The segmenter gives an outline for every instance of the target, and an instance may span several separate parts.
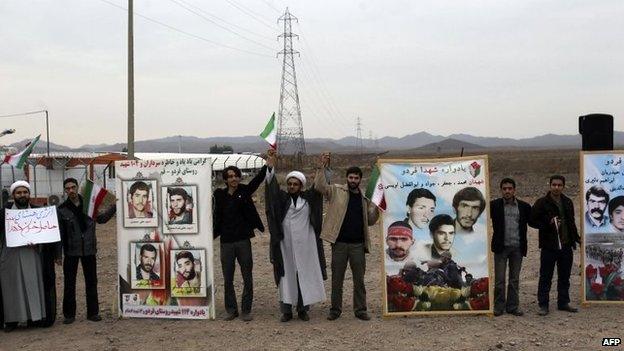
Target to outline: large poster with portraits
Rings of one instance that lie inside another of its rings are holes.
[[[383,311],[386,316],[398,315],[491,313],[492,295],[488,225],[489,221],[489,192],[487,155],[448,159],[410,160],[378,160],[386,208],[383,214],[382,228],[383,234],[383,266],[384,292]]]
[[[115,166],[117,180],[118,206],[122,210],[117,219],[118,245],[119,313],[122,317],[196,319],[214,318],[213,252],[212,245],[213,240],[211,211],[212,197],[211,160],[207,158],[182,158],[184,159],[116,161]]]
[[[624,151],[603,151],[599,152],[581,152],[581,208],[582,218],[581,222],[583,249],[583,280],[582,289],[583,303],[624,303],[624,271],[622,267],[622,263],[624,252]]]

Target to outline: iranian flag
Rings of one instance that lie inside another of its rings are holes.
[[[386,205],[383,188],[384,189],[383,185],[381,181],[381,176],[379,168],[375,166],[372,171],[366,190],[366,197],[377,206],[380,210],[385,211],[386,209]]]
[[[96,184],[90,180],[87,180],[82,193],[83,201],[83,212],[91,218],[95,218],[97,215],[99,207],[108,193],[108,191]]]
[[[277,145],[276,146],[277,139],[276,141],[277,135],[277,128],[275,122],[275,113],[273,113],[270,119],[264,129],[260,135],[260,136],[270,144],[271,148],[275,150]]]
[[[26,144],[25,149],[20,152],[10,155],[5,155],[4,159],[4,163],[7,163],[17,168],[23,168],[28,158],[37,142],[39,141],[40,135],[38,135],[35,139]]]

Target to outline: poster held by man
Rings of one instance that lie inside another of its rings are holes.
[[[436,159],[379,159],[378,164],[380,172],[377,188],[383,191],[382,197],[385,208],[382,225],[384,251],[382,275],[383,293],[383,315],[390,316],[439,314],[492,314],[493,296],[491,278],[489,220],[489,184],[487,155],[456,158]]]

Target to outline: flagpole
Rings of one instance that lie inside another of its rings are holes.
[[[48,110],[44,110],[45,114],[46,124],[46,130],[47,148],[47,157],[50,158],[50,146],[49,127],[49,123],[48,114]]]

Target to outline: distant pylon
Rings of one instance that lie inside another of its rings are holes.
[[[363,149],[362,130],[362,125],[360,117],[357,117],[356,122],[356,133],[357,151],[360,155],[363,153]]]
[[[292,154],[296,156],[297,167],[302,165],[302,156],[306,154],[305,143],[302,122],[295,67],[294,60],[294,55],[300,52],[293,50],[292,38],[298,36],[292,33],[291,22],[299,20],[291,14],[287,7],[284,15],[277,20],[284,22],[284,32],[277,37],[284,39],[284,43],[283,50],[277,53],[283,55],[283,60],[281,84],[278,118],[277,141],[277,148],[279,153],[284,154]]]

